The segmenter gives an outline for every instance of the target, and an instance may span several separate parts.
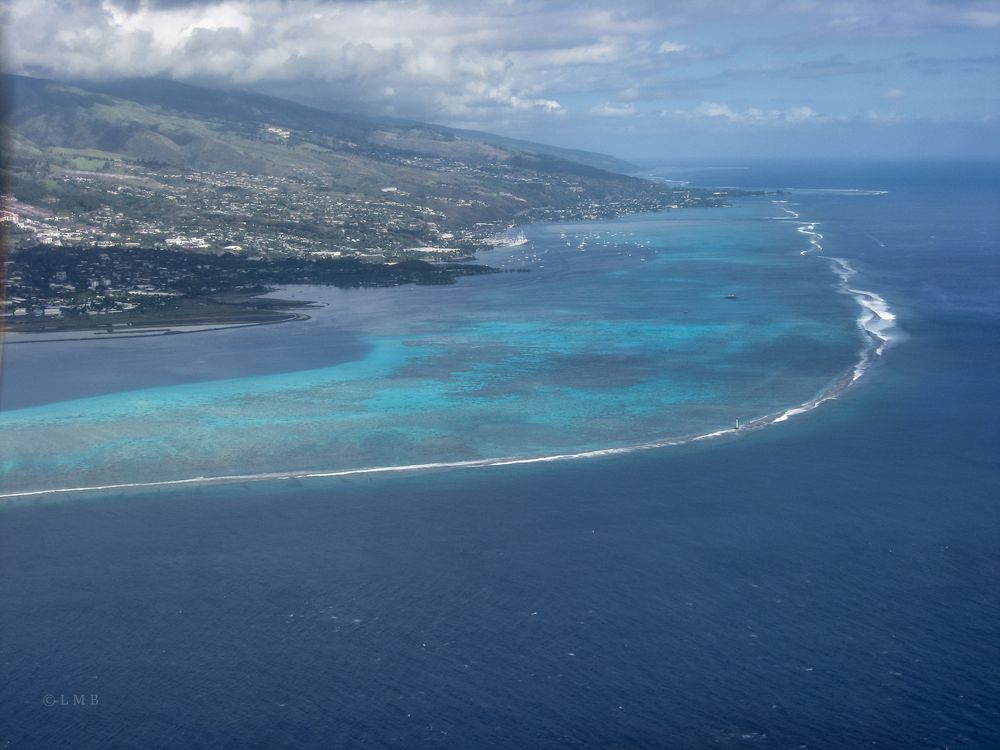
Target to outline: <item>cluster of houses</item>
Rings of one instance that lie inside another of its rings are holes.
[[[112,256],[116,253],[91,250],[69,258],[63,256],[63,251],[55,251],[61,258],[54,263],[23,263],[18,253],[6,261],[7,295],[0,303],[4,317],[10,319],[82,317],[94,315],[112,315],[136,309],[141,298],[179,296],[167,288],[170,283],[180,280],[180,275],[150,263],[122,265]]]
[[[320,176],[305,171],[289,178],[234,172],[173,171],[154,172],[145,180],[123,180],[121,174],[64,173],[59,178],[70,195],[75,191],[99,202],[98,208],[89,210],[71,205],[26,206],[15,201],[0,216],[13,246],[149,247],[208,252],[237,252],[247,256],[280,257],[306,256],[318,251],[375,258],[389,258],[413,244],[440,245],[454,236],[444,225],[448,216],[441,209],[456,201],[446,195],[434,200],[438,208],[411,199],[407,192],[389,185],[375,197],[334,192],[326,189]],[[127,171],[130,167],[119,164],[119,170]],[[470,200],[456,205],[475,205]],[[158,182],[150,188],[149,179]]]

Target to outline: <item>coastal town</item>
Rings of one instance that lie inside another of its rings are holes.
[[[170,321],[175,324],[213,322],[258,321],[274,317],[275,310],[283,306],[280,301],[257,298],[277,286],[297,283],[330,285],[342,287],[393,286],[404,284],[452,284],[457,277],[500,272],[492,267],[470,262],[431,262],[415,258],[386,262],[363,261],[357,258],[308,258],[248,259],[232,253],[214,254],[147,248],[92,248],[39,245],[19,250],[6,262],[7,294],[3,302],[5,319],[15,330],[44,331]]]
[[[629,176],[635,166],[607,156],[518,141],[492,142],[493,136],[404,121],[370,121],[302,107],[283,101],[229,94],[222,100],[206,90],[166,83],[105,93],[22,76],[7,79],[18,93],[9,158],[4,166],[0,226],[8,252],[3,270],[7,288],[2,313],[9,328],[95,325],[176,311],[221,295],[251,296],[284,284],[321,283],[345,286],[453,282],[457,276],[488,272],[488,248],[518,243],[518,227],[537,222],[588,220],[683,207],[724,205],[732,193],[691,189]]]
[[[225,292],[260,293],[278,283],[336,283],[348,285],[402,283],[447,283],[460,273],[479,272],[485,267],[470,263],[475,252],[516,241],[514,223],[590,219],[679,207],[721,205],[727,196],[696,191],[656,191],[605,201],[594,200],[573,178],[528,173],[498,174],[504,167],[437,160],[433,172],[480,170],[479,179],[507,179],[512,186],[499,197],[522,207],[513,212],[495,210],[496,197],[458,198],[446,191],[418,199],[394,184],[382,187],[376,199],[329,190],[318,173],[279,177],[238,172],[210,172],[142,166],[121,162],[84,170],[57,169],[56,189],[27,203],[30,189],[6,200],[0,219],[11,252],[5,264],[7,290],[2,312],[9,324],[35,320],[105,320],[108,315],[175,308],[178,300]],[[574,196],[572,200],[533,208],[514,193],[534,189]]]
[[[472,165],[436,159],[435,172],[477,172],[478,178],[510,182],[510,190],[461,198],[451,186],[443,186],[439,194],[415,195],[399,186],[384,185],[376,196],[332,190],[320,174],[299,173],[293,176],[262,175],[243,172],[203,172],[186,169],[151,169],[124,162],[102,163],[100,170],[55,169],[46,189],[16,181],[17,193],[7,199],[0,217],[12,248],[40,245],[97,247],[157,247],[208,252],[232,252],[251,257],[289,257],[320,254],[330,257],[351,256],[375,260],[406,256],[421,248],[448,248],[457,252],[490,245],[512,223],[596,218],[682,206],[722,204],[721,196],[688,190],[650,190],[648,194],[596,200],[580,182],[559,175],[519,174],[498,165]],[[557,205],[535,206],[522,195],[536,192],[569,196]],[[406,161],[415,168],[428,159],[412,158]]]

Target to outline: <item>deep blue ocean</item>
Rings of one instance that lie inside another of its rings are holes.
[[[301,287],[281,293],[325,303],[307,323],[165,337],[57,343],[5,342],[0,401],[0,603],[0,747],[79,748],[557,748],[992,748],[1000,746],[1000,204],[1000,165],[993,163],[726,162],[651,165],[648,174],[696,185],[784,189],[715,209],[525,228],[530,243],[481,256],[486,263],[532,271],[464,279],[454,287],[340,291]],[[36,491],[232,475],[236,482],[29,495]],[[883,340],[858,327],[872,309],[884,311]],[[471,467],[372,472],[380,467],[464,462]]]

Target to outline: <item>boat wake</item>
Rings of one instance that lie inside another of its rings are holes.
[[[0,501],[50,496],[197,486],[398,474],[440,470],[473,469],[590,459],[628,454],[733,436],[763,428],[812,411],[821,405],[836,398],[860,379],[874,362],[881,358],[889,345],[897,338],[896,317],[883,297],[877,293],[856,288],[851,282],[858,272],[846,259],[829,257],[831,268],[839,280],[838,291],[855,299],[861,310],[856,322],[865,342],[853,367],[807,402],[782,411],[705,433],[666,438],[631,445],[554,454],[503,457],[359,468],[203,476],[183,479],[30,490],[0,493]],[[809,237],[810,247],[799,254],[810,255],[823,252],[822,235],[815,231],[816,223],[801,221],[798,231]],[[795,220],[800,220],[799,214],[788,208],[786,201],[772,201]]]

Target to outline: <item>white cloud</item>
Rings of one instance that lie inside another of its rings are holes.
[[[627,52],[625,45],[613,39],[606,39],[595,43],[523,52],[518,55],[519,62],[527,68],[555,68],[564,66],[585,65],[604,65],[618,62]]]
[[[869,110],[865,115],[863,120],[872,124],[885,125],[892,125],[904,122],[904,118],[894,112],[883,113],[877,112],[873,110]]]
[[[995,28],[1000,27],[1000,11],[992,10],[979,10],[963,13],[961,17],[968,25],[981,28]]]
[[[666,54],[684,52],[687,48],[686,44],[669,41],[663,41],[659,46],[657,50],[658,54]]]
[[[736,124],[787,123],[802,123],[821,119],[818,113],[809,106],[801,106],[784,109],[768,109],[753,107],[741,111],[733,110],[729,105],[713,102],[704,102],[692,110],[680,110],[662,113],[666,117],[679,117],[691,119],[701,119],[718,120]]]
[[[857,84],[892,101],[904,93],[880,83],[901,60],[919,61],[931,36],[945,30],[956,39],[936,53],[945,57],[966,39],[981,71],[963,71],[970,91],[975,80],[976,100],[960,101],[962,87],[949,85],[950,67],[928,83],[912,106],[970,116],[997,110],[997,97],[986,82],[995,70],[987,37],[1000,23],[996,0],[746,0],[700,0],[696,3],[655,3],[645,0],[488,0],[475,4],[459,0],[0,0],[0,19],[6,32],[0,53],[5,71],[58,78],[166,77],[211,86],[250,89],[323,106],[339,106],[459,125],[513,123],[524,132],[544,133],[550,119],[574,110],[581,119],[565,118],[566,127],[640,114],[638,102],[658,102],[670,117],[740,125],[822,122],[864,117],[842,93]],[[832,78],[837,85],[803,88],[803,79]],[[788,97],[801,95],[810,105],[789,107]],[[722,104],[753,100],[753,107]]]
[[[512,4],[490,3],[476,13],[458,12],[447,3],[421,0],[375,0],[348,2],[321,0],[210,0],[200,3],[158,4],[153,0],[104,0],[94,3],[67,4],[64,0],[9,0],[7,21],[11,30],[3,53],[7,70],[61,78],[166,77],[211,85],[236,85],[323,101],[353,101],[374,110],[432,119],[447,117],[497,117],[498,108],[514,113],[563,114],[555,84],[568,79],[586,80],[579,70],[615,65],[631,52],[635,22],[614,13],[582,13],[559,9],[536,11],[534,20]]]
[[[819,116],[817,112],[808,106],[799,106],[780,112],[779,110],[779,119],[783,119],[790,122],[803,122],[817,119]]]
[[[624,89],[657,68],[657,46],[662,44],[665,19],[644,9],[610,9],[610,2],[584,10],[571,1],[498,0],[481,4],[474,11],[457,0],[223,0],[80,0],[7,0],[12,18],[4,51],[7,70],[49,77],[97,79],[139,76],[162,77],[215,87],[236,86],[323,106],[348,106],[360,111],[463,125],[497,122],[506,117],[522,123],[566,114],[566,102]],[[622,116],[630,110],[610,107],[601,116]]]
[[[464,86],[456,96],[457,101],[452,102],[452,107],[471,107],[508,107],[518,110],[529,110],[556,113],[564,110],[558,101],[550,99],[523,97],[513,93],[508,89],[502,86],[493,86],[475,81]],[[440,101],[447,102],[449,97],[445,96]]]
[[[602,117],[621,117],[634,115],[636,111],[633,103],[616,103],[606,102],[591,107],[588,112],[590,115]]]
[[[897,88],[893,88],[884,92],[883,98],[890,99],[897,99],[905,97],[906,94],[904,90]]]

